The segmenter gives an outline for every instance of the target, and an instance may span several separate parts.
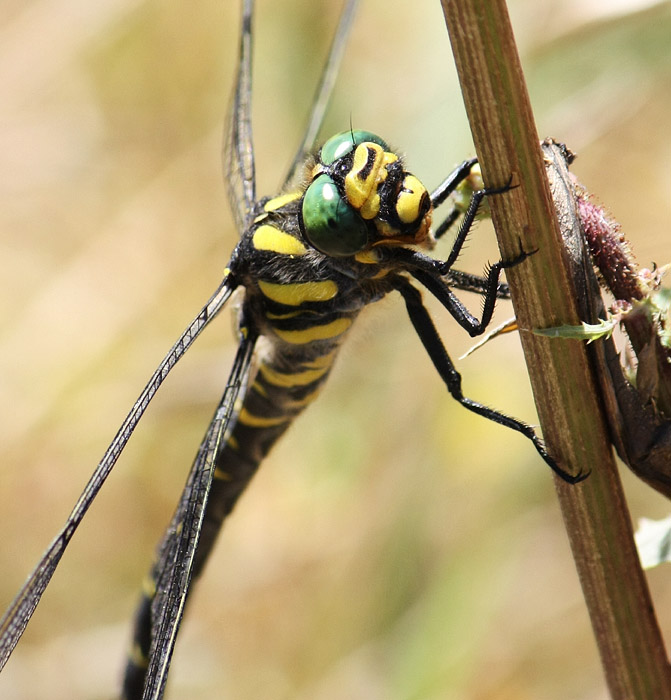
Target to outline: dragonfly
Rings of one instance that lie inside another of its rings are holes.
[[[449,393],[466,409],[523,434],[555,473],[571,484],[583,477],[568,475],[556,464],[531,426],[462,395],[460,377],[425,306],[419,288],[429,291],[471,337],[487,329],[497,298],[508,297],[507,287],[499,281],[503,269],[523,262],[527,254],[493,264],[484,276],[471,275],[453,268],[485,196],[505,196],[510,185],[475,191],[465,211],[455,208],[439,216],[452,194],[470,177],[476,161],[467,159],[430,193],[381,136],[351,125],[314,148],[357,2],[347,2],[319,86],[305,134],[278,195],[257,199],[251,125],[253,1],[243,0],[238,68],[226,135],[225,171],[229,197],[240,235],[221,283],[156,369],[100,461],[74,509],[0,622],[0,667],[5,665],[51,580],[65,550],[161,384],[197,338],[239,289],[243,295],[238,315],[239,346],[222,397],[198,451],[183,492],[143,586],[124,682],[124,698],[162,698],[175,645],[190,589],[203,570],[219,530],[268,452],[297,416],[314,400],[328,377],[342,342],[361,309],[392,292],[400,293],[413,326]],[[445,261],[432,257],[425,252],[461,218],[457,234]],[[484,299],[480,318],[470,314],[453,290],[477,291]]]

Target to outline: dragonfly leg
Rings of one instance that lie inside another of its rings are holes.
[[[462,249],[467,237],[470,232],[480,207],[485,197],[500,194],[507,192],[512,188],[511,184],[512,176],[504,186],[496,188],[487,188],[474,192],[459,228],[448,257],[442,266],[444,274],[454,265]]]
[[[447,176],[443,181],[430,195],[432,207],[436,208],[444,202],[450,194],[452,194],[461,183],[469,177],[472,168],[477,162],[477,158],[473,158],[464,161]]]
[[[555,473],[566,482],[573,484],[583,480],[588,475],[582,472],[575,476],[562,469],[547,451],[544,444],[531,426],[518,419],[509,416],[495,409],[487,407],[464,396],[461,385],[461,376],[454,366],[434,325],[421,299],[421,292],[407,282],[398,286],[399,291],[403,297],[412,323],[426,350],[452,397],[467,409],[492,421],[521,433],[531,441],[539,454]]]
[[[434,270],[423,266],[408,269],[410,273],[437,298],[459,324],[465,330],[473,337],[482,334],[490,323],[497,299],[501,294],[501,286],[499,280],[502,271],[518,264],[531,254],[522,253],[515,258],[507,261],[502,260],[490,265],[483,280],[483,302],[481,318],[477,318],[472,314],[468,310],[451,289],[447,281]],[[442,264],[436,266],[441,269]]]
[[[433,208],[436,209],[454,192],[461,183],[469,177],[473,167],[477,162],[476,157],[463,162],[449,174],[441,184],[434,191],[430,197]],[[463,212],[455,206],[440,224],[436,228],[434,232],[434,236],[436,240],[440,239],[460,217]]]

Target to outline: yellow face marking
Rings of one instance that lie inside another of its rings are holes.
[[[227,472],[226,472],[218,467],[216,467],[213,476],[214,479],[228,482],[232,480],[232,476]]]
[[[267,382],[276,386],[285,387],[304,386],[320,379],[328,371],[328,367],[317,369],[309,369],[293,373],[286,373],[280,372],[262,364],[259,368],[259,372]]]
[[[246,426],[259,428],[270,427],[274,427],[286,423],[290,418],[286,416],[278,417],[267,417],[255,416],[243,408],[239,415],[238,421]]]
[[[378,245],[383,244],[387,245],[392,244],[399,244],[405,242],[399,239],[394,240],[395,237],[399,236],[399,230],[387,222],[378,219],[375,223],[378,234],[384,239],[380,241],[376,241],[373,245]]]
[[[419,219],[421,211],[421,205],[427,192],[419,179],[412,175],[407,175],[404,179],[403,184],[403,188],[399,193],[397,198],[396,209],[399,219],[405,224],[411,224]]]
[[[380,208],[380,196],[375,192],[372,196],[367,199],[359,211],[362,218],[366,220],[374,219],[379,214]]]
[[[264,206],[264,210],[268,212],[276,210],[297,199],[302,195],[298,192],[293,192],[281,195],[269,200]]]
[[[365,143],[357,146],[353,158],[352,168],[345,178],[345,191],[348,202],[356,209],[360,210],[375,190],[378,184],[386,178],[387,173],[383,166],[384,156],[384,151],[379,145],[371,143]],[[370,152],[374,152],[374,162],[367,175],[362,178],[362,172],[368,161]],[[382,167],[382,173],[379,172]]]
[[[352,168],[345,178],[345,193],[348,201],[359,213],[366,220],[371,220],[378,216],[380,209],[380,200],[378,189],[388,176],[387,166],[398,159],[396,155],[385,151],[377,144],[367,142],[358,145],[354,152]],[[367,174],[363,177],[363,172],[366,168],[371,153],[373,153],[373,162]]]
[[[266,224],[259,227],[254,231],[253,238],[253,244],[256,250],[265,250],[284,255],[293,255],[298,256],[303,255],[308,251],[302,243],[292,236],[271,225]]]
[[[316,282],[285,284],[272,283],[259,280],[258,285],[264,296],[271,300],[285,305],[294,306],[298,306],[306,302],[318,302],[330,300],[335,297],[338,292],[338,288],[335,282],[328,280]]]
[[[314,341],[334,338],[343,333],[350,327],[352,320],[348,318],[339,318],[327,324],[314,326],[301,330],[286,330],[274,329],[277,336],[286,342],[293,344],[306,344]]]
[[[361,178],[361,172],[368,160],[369,154],[369,144],[360,144],[355,150],[353,158],[352,168],[345,178],[345,189],[347,198],[349,202],[354,208],[358,210],[363,206],[370,194],[372,188],[375,184],[375,167],[376,163],[365,178]],[[377,146],[378,153],[382,152],[381,147]]]

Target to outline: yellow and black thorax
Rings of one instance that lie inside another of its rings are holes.
[[[427,190],[415,176],[405,170],[403,162],[379,136],[358,129],[333,136],[306,165],[303,187],[277,197],[260,200],[252,213],[252,225],[245,231],[231,262],[233,273],[246,290],[241,313],[241,329],[252,328],[255,334],[265,337],[265,345],[260,348],[258,372],[240,413],[235,433],[245,430],[245,451],[259,460],[296,415],[314,398],[329,372],[341,342],[361,309],[394,289],[395,266],[380,253],[385,247],[404,245],[431,246],[431,202]],[[275,435],[261,451],[256,444],[259,431]]]

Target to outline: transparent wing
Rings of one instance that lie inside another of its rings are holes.
[[[358,0],[347,0],[343,8],[337,29],[333,39],[328,57],[323,69],[312,104],[311,110],[303,140],[296,153],[292,163],[282,184],[284,190],[294,178],[297,170],[313,149],[326,112],[337,76],[353,20]]]
[[[248,215],[255,202],[255,171],[251,123],[252,35],[253,0],[244,0],[237,77],[227,119],[223,153],[223,172],[230,204],[239,232],[246,228]],[[332,43],[328,58],[324,66],[312,105],[303,140],[297,151],[282,185],[282,190],[292,181],[299,166],[313,148],[325,115],[338,72],[358,0],[347,0],[342,12],[338,27]]]
[[[253,0],[243,0],[243,6],[238,68],[235,87],[229,108],[225,130],[223,157],[223,169],[229,202],[240,233],[246,228],[248,215],[255,202],[255,172],[251,125],[252,33]]]
[[[146,683],[142,700],[156,700],[162,698],[177,635],[183,614],[193,570],[194,558],[200,537],[204,514],[213,478],[215,458],[235,411],[235,403],[241,387],[246,384],[255,343],[256,336],[246,335],[241,341],[223,396],[199,450],[178,505],[160,549],[156,565],[156,594],[152,603],[152,637]]]
[[[94,472],[64,526],[53,541],[0,621],[0,670],[2,669],[22,635],[70,540],[113,467],[150,402],[171,370],[202,331],[225,305],[237,283],[233,281],[232,274],[228,270],[219,287],[166,355],[141,393]]]

